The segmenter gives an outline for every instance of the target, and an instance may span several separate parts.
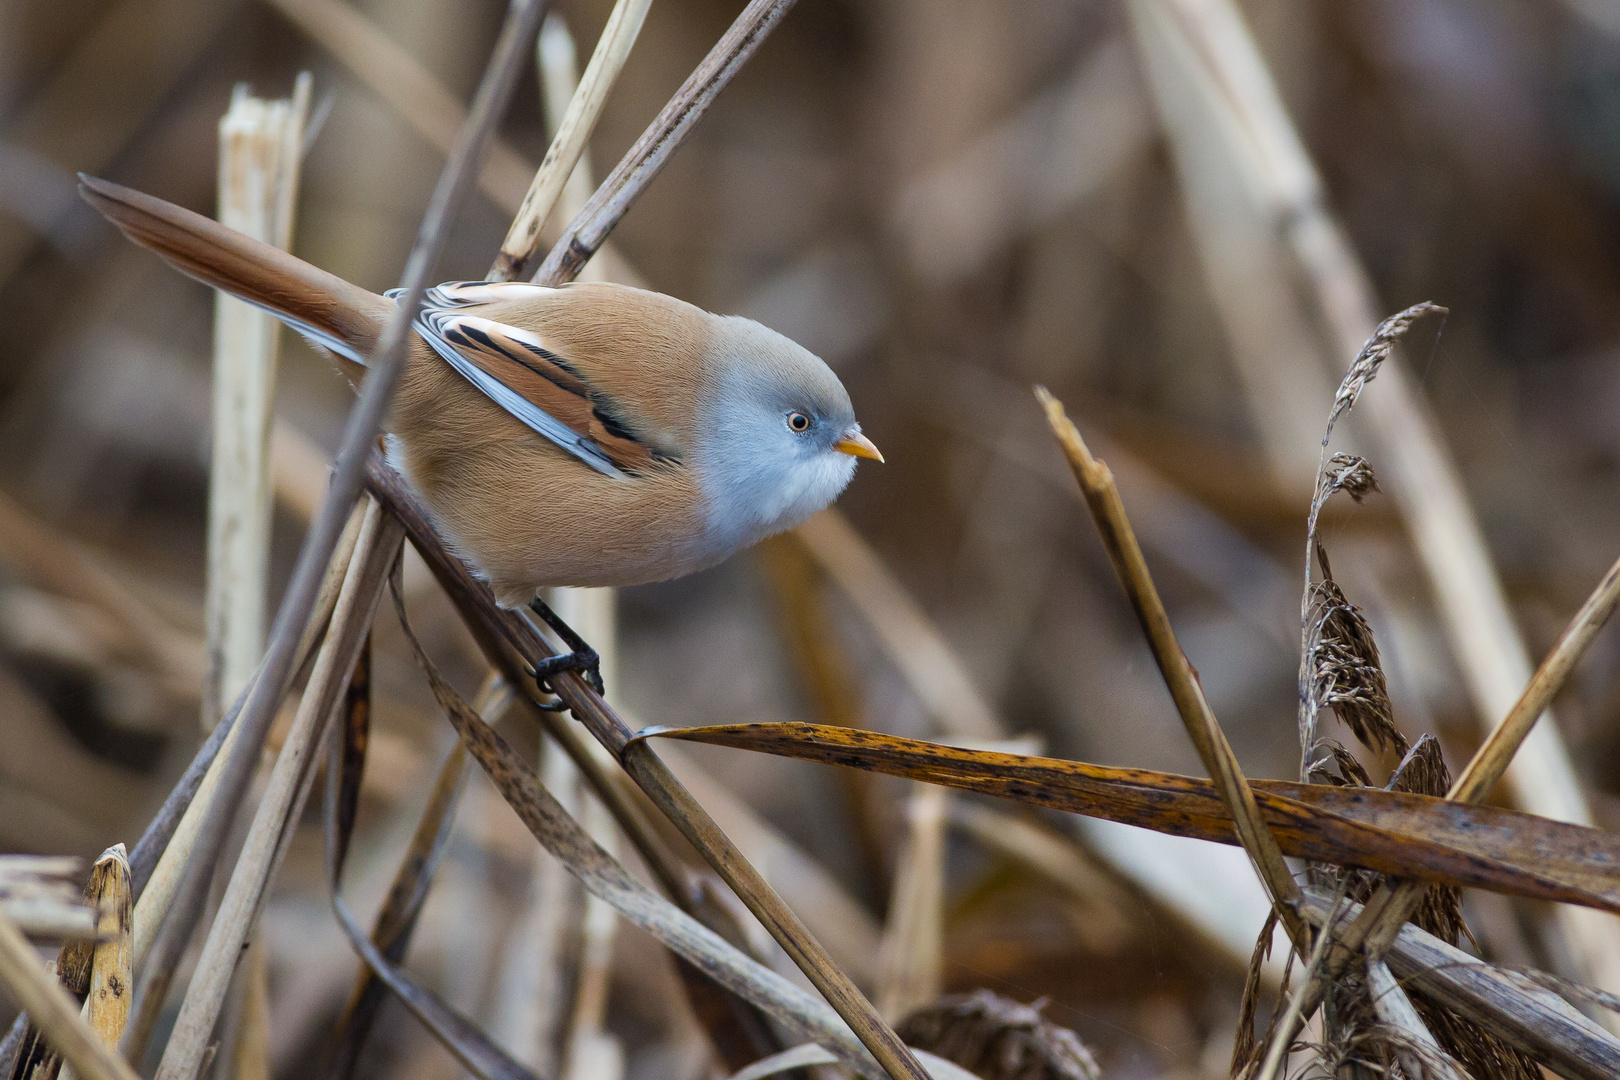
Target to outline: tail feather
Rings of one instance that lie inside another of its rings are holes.
[[[391,301],[347,282],[285,252],[193,212],[141,192],[80,173],[80,195],[134,242],[150,249],[185,274],[265,310],[336,355],[345,375],[358,383],[365,357],[371,352],[394,305]]]

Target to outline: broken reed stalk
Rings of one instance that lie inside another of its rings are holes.
[[[571,712],[616,759],[642,790],[696,848],[768,930],[894,1080],[927,1080],[915,1058],[794,914],[698,804],[644,741],[636,741],[630,727],[584,680],[571,672],[553,679],[553,688]],[[472,578],[464,565],[445,549],[416,498],[396,473],[374,460],[367,481],[376,498],[404,522],[413,542],[455,603],[491,662],[511,680],[525,677],[514,661],[530,666],[554,654],[528,621],[498,608],[486,586]],[[583,767],[596,763],[583,753],[574,760]],[[611,807],[613,798],[598,788]]]
[[[716,97],[788,11],[796,0],[751,0],[745,8],[566,229],[534,276],[536,283],[555,285],[572,279],[602,245],[621,218],[675,152]]]
[[[133,916],[130,870],[124,845],[120,844],[106,850],[96,862],[85,895],[100,911],[100,923],[93,952],[89,982],[81,1016],[109,1048],[117,1048],[128,1017],[134,991],[132,957],[131,927]],[[76,1080],[79,1074],[67,1063],[59,1074],[61,1080]]]
[[[652,0],[617,0],[585,71],[569,99],[566,113],[555,127],[553,139],[513,221],[490,276],[492,280],[510,281],[522,277],[535,255],[540,242],[540,232],[581,157],[600,116],[603,105],[637,38]]]
[[[360,654],[388,571],[398,554],[404,531],[373,502],[367,512],[358,547],[310,680],[254,818],[200,956],[156,1076],[160,1080],[191,1080],[196,1076],[227,993],[231,978],[284,850],[283,841],[307,797],[315,756]]]
[[[38,961],[32,946],[8,917],[0,911],[0,977],[13,999],[20,1003],[51,1045],[73,1068],[81,1080],[140,1080],[135,1072],[114,1049],[102,1042],[97,1033],[80,1015],[81,1006]]]
[[[1404,984],[1486,1029],[1561,1075],[1576,1080],[1611,1080],[1620,1073],[1620,1040],[1555,993],[1524,974],[1495,967],[1408,923],[1402,926],[1385,957],[1392,972]],[[1322,897],[1307,893],[1301,910],[1313,925],[1327,929],[1335,906]],[[1347,902],[1332,920],[1336,924],[1361,913],[1361,905]]]
[[[1620,603],[1620,560],[1616,561],[1575,615],[1507,715],[1494,728],[1452,786],[1448,799],[1473,802],[1482,801],[1502,778],[1520,747]]]
[[[201,695],[202,725],[211,731],[226,706],[251,678],[262,648],[267,606],[269,543],[273,495],[270,487],[269,451],[280,322],[268,313],[222,292],[216,292],[213,347],[213,388],[205,600],[206,666]],[[252,97],[240,83],[219,126],[218,220],[226,226],[287,251],[290,246],[312,79],[308,72],[298,76],[291,100],[269,101]]]
[[[256,685],[232,731],[232,748],[221,760],[217,795],[209,803],[198,830],[183,893],[184,905],[176,903],[165,918],[166,965],[179,960],[179,935],[188,932],[236,809],[240,805],[270,726],[289,685],[297,646],[317,601],[319,587],[360,490],[363,471],[401,373],[410,330],[432,273],[446,244],[450,226],[517,81],[526,53],[550,0],[513,0],[470,112],[430,200],[403,274],[404,292],[395,315],[385,326],[345,428],[326,498],[304,541],[255,678]],[[150,1037],[150,1027],[131,1025],[138,1038]],[[151,973],[141,973],[143,987]]]
[[[226,704],[250,683],[263,645],[268,601],[268,576],[273,500],[269,461],[280,322],[268,313],[224,293],[215,292],[213,391],[204,614],[207,664],[201,691],[201,723],[206,731],[218,724]],[[267,101],[252,97],[240,83],[219,126],[218,217],[222,224],[284,250],[290,249],[312,78],[306,71],[297,78],[291,100]],[[261,1055],[268,1043],[267,970],[262,948],[254,947],[241,970],[240,1019],[222,1026],[228,1037],[224,1052],[234,1057],[232,1074],[240,1080],[260,1080],[268,1068]]]
[[[1293,940],[1302,953],[1310,951],[1310,932],[1293,908],[1301,895],[1276,841],[1261,818],[1248,782],[1205,698],[1197,675],[1178,643],[1137,542],[1108,466],[1093,457],[1060,403],[1041,386],[1035,392],[1046,413],[1049,424],[1072,469],[1101,534],[1115,571],[1129,598],[1193,744],[1232,815],[1234,827]]]

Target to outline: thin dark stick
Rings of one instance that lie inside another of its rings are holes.
[[[270,643],[253,681],[265,691],[252,695],[239,718],[243,731],[231,755],[223,762],[219,786],[203,820],[185,880],[156,937],[143,981],[166,987],[185,942],[194,929],[208,881],[291,677],[296,646],[314,607],[320,581],[361,488],[364,468],[401,374],[412,320],[419,311],[428,280],[444,250],[450,227],[471,186],[500,116],[504,113],[550,0],[512,0],[504,26],[468,116],[431,198],[402,278],[404,293],[367,366],[367,375],[347,422],[327,496],[307,536],[270,635]],[[160,958],[172,966],[166,974],[156,967]]]
[[[572,280],[606,240],[609,234],[681,145],[714,100],[793,5],[796,0],[752,0],[568,226],[533,278],[538,283],[555,286]],[[523,263],[511,265],[512,277],[521,277]]]

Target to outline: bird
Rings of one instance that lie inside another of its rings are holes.
[[[848,391],[824,361],[788,338],[748,318],[717,315],[665,294],[609,283],[448,282],[427,290],[385,426],[388,460],[422,496],[444,541],[488,583],[503,609],[529,605],[543,587],[626,586],[676,578],[714,566],[741,549],[804,521],[833,502],[852,480],[858,459],[884,460],[857,421]],[[357,387],[401,291],[381,296],[195,212],[113,182],[80,173],[80,195],[126,235],[185,274],[271,313],[326,353]]]

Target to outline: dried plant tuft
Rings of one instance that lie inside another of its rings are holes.
[[[1394,724],[1392,709],[1374,635],[1362,612],[1347,599],[1331,576],[1311,586],[1308,613],[1306,707],[1314,731],[1314,721],[1322,706],[1330,707],[1362,744],[1375,751],[1405,754],[1409,744]]]
[[[1046,1020],[1041,1014],[1044,999],[1027,1006],[983,989],[967,995],[945,997],[912,1013],[896,1029],[909,1044],[956,1063],[985,1080],[1099,1080],[1100,1072],[1092,1054],[1072,1031]]]
[[[1379,490],[1377,479],[1370,464],[1365,458],[1351,454],[1339,453],[1332,456],[1324,473],[1326,491],[1320,497],[1324,501],[1333,494],[1341,490],[1350,495],[1353,500],[1360,503],[1371,493]]]

